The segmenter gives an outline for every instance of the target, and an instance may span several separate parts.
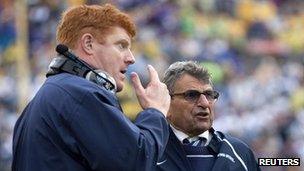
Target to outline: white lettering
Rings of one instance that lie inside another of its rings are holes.
[[[228,159],[234,163],[235,163],[235,161],[229,154],[221,153],[220,153],[216,156],[219,157],[224,157]]]

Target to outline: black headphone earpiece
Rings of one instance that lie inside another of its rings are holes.
[[[112,77],[106,72],[102,70],[93,70],[96,72],[90,71],[88,72],[85,77],[86,79],[95,83],[99,85],[101,85],[105,87],[106,89],[110,90],[115,93],[117,91],[117,87],[116,82],[113,77]],[[97,72],[98,74],[98,75],[96,74]],[[110,82],[111,84],[108,83]],[[113,87],[111,86],[114,85]],[[108,81],[105,81],[106,80]]]
[[[47,77],[53,75],[65,72],[82,77],[99,85],[114,93],[116,93],[117,87],[116,83],[113,77],[110,76],[107,72],[100,70],[95,70],[93,69],[86,63],[70,52],[69,51],[67,46],[60,44],[56,47],[56,50],[60,55],[54,58],[51,62],[49,66],[49,68],[46,75]]]

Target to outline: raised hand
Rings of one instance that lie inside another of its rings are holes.
[[[156,70],[150,65],[148,65],[148,69],[150,76],[150,81],[146,88],[143,87],[141,83],[138,75],[134,72],[131,73],[131,78],[136,95],[138,99],[139,103],[143,109],[149,108],[150,107],[155,108],[159,110],[166,116],[169,109],[170,103],[170,96],[166,85],[160,81]]]

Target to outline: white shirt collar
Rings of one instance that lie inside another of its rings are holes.
[[[208,130],[197,136],[189,138],[189,135],[188,135],[185,133],[177,129],[172,125],[170,124],[171,127],[174,133],[180,142],[181,142],[186,138],[188,138],[189,141],[191,142],[198,139],[198,137],[201,137],[206,138],[207,142],[206,140],[205,146],[208,145],[211,140],[212,136],[212,134],[208,131],[210,130]]]

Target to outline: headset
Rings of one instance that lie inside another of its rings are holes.
[[[85,62],[78,57],[71,53],[66,45],[60,44],[56,46],[56,51],[59,55],[52,60],[49,66],[46,76],[47,77],[58,74],[64,72],[65,72],[82,77],[97,84],[98,85],[105,88],[110,91],[114,93],[116,92],[117,88],[116,82],[115,82],[114,78],[110,76],[107,72],[100,70],[95,70],[91,67]]]

